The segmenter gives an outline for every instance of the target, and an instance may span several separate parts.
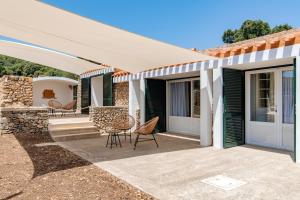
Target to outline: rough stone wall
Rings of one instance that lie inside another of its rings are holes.
[[[77,112],[79,112],[80,114],[81,110],[81,79],[78,80],[77,95]]]
[[[105,106],[101,107],[94,107],[90,109],[90,120],[94,122],[94,123],[98,128],[101,134],[105,132],[105,127],[108,127],[114,119],[121,115],[128,114],[128,107],[124,106]]]
[[[129,104],[129,83],[127,82],[123,82],[121,83],[114,83],[113,86],[113,105],[118,106],[128,106]]]
[[[1,108],[0,109],[0,134],[12,134],[29,133],[40,134],[45,132],[48,131],[48,110],[44,108],[28,107],[3,107]]]
[[[141,124],[140,119],[141,121],[140,116],[140,109],[137,109],[136,112],[135,121],[136,119],[136,128],[139,128]]]
[[[33,104],[33,88],[32,79],[31,77],[15,76],[8,76],[6,75],[1,78],[0,79],[0,106],[2,107],[17,106],[32,106]]]

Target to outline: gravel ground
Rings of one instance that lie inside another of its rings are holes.
[[[38,147],[33,144],[37,144],[51,141],[50,137],[46,135],[44,137],[27,134],[21,134],[17,135],[4,135],[0,136],[0,200],[16,199],[29,200],[40,199],[44,200],[49,199],[57,199],[61,200],[68,199],[78,199],[82,200],[87,199],[91,200],[98,199],[154,199],[150,195],[146,194],[105,171],[100,169],[70,152],[56,145]]]

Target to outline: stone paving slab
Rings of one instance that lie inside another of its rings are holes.
[[[58,143],[63,147],[92,162],[97,166],[105,170],[150,194],[159,199],[205,199],[209,200],[222,199],[256,199],[283,199],[298,200],[300,196],[300,166],[293,162],[289,152],[257,147],[246,145],[223,150],[217,150],[212,147],[200,147],[199,142],[164,136],[158,136],[158,140],[160,147],[157,149],[153,143],[140,143],[135,151],[130,143],[122,138],[123,147],[105,148],[106,137],[105,136],[95,139],[80,140]],[[205,183],[201,180],[218,175],[221,175],[247,183],[229,191],[225,191],[221,189]]]

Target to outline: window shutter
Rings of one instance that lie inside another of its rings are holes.
[[[223,142],[224,148],[227,148],[245,144],[245,83],[244,72],[239,70],[227,69],[223,69],[223,102],[224,106],[223,119]]]
[[[110,106],[114,105],[111,103],[113,102],[112,99],[112,90],[113,88],[112,73],[107,73],[103,75],[103,106]]]
[[[89,108],[88,108],[91,104],[90,87],[90,78],[84,78],[82,79],[81,80],[81,113],[86,114],[90,113],[89,112]]]

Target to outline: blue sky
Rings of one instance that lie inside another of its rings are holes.
[[[300,27],[300,0],[249,0],[245,1],[241,0],[148,0],[54,0],[42,0],[47,3],[95,20],[136,33],[186,48],[194,48],[203,49],[217,46],[222,44],[221,36],[225,29],[230,28],[238,28],[243,21],[247,19],[261,19],[269,22],[271,26],[283,23],[287,23],[295,27]]]

